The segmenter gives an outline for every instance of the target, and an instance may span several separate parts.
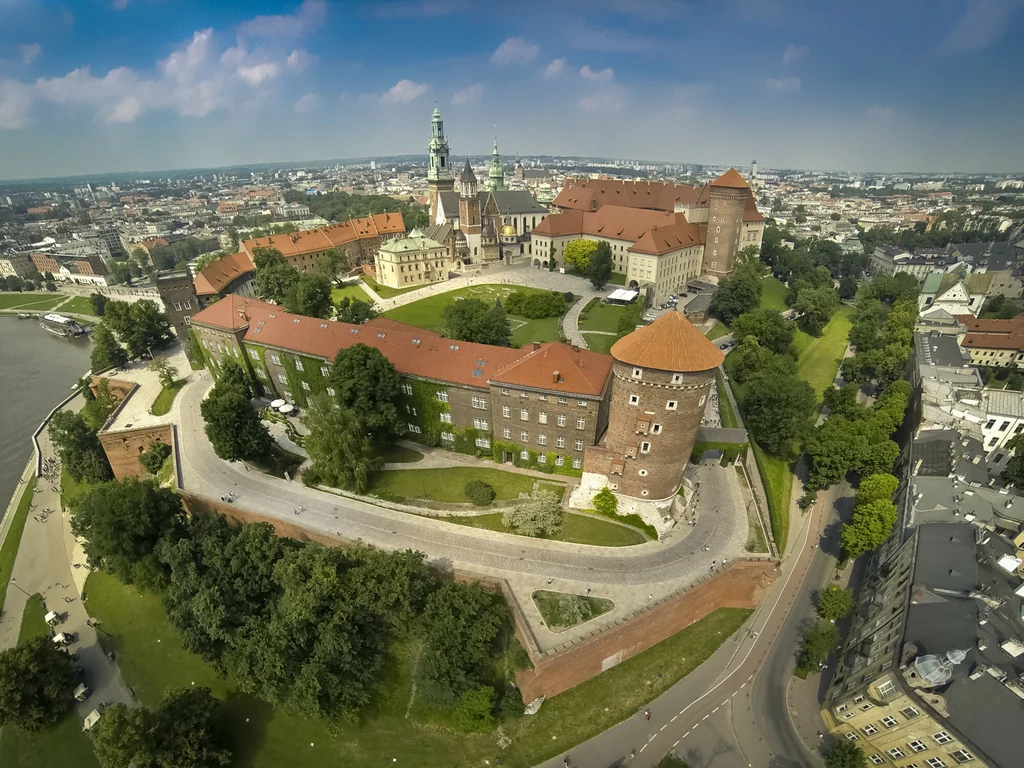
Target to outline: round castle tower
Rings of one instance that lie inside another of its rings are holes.
[[[681,313],[670,310],[652,323],[625,336],[612,346],[613,367],[608,430],[594,464],[607,465],[584,469],[607,475],[619,494],[652,500],[672,498],[680,487],[717,367],[724,361],[724,354]]]

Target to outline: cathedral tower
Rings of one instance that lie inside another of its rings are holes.
[[[449,147],[443,131],[443,120],[439,110],[436,106],[432,116],[432,136],[428,146],[429,161],[427,174],[430,222],[434,223],[437,213],[439,193],[454,190],[454,178],[451,171],[449,159]]]
[[[467,157],[460,179],[459,220],[459,227],[467,235],[479,235],[481,231],[481,213],[477,179]]]
[[[488,191],[500,191],[508,189],[505,182],[503,169],[501,163],[498,147],[497,137],[495,136],[491,163],[489,168],[487,184]]]

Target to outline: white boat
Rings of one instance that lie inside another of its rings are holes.
[[[77,337],[85,334],[87,329],[72,318],[54,313],[48,313],[40,317],[40,326],[45,330],[56,335],[64,337]]]

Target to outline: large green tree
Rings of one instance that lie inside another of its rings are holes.
[[[275,248],[265,247],[257,247],[253,249],[254,263],[256,267],[255,290],[261,298],[280,304],[284,302],[289,291],[300,279],[298,271],[287,262],[281,252]]]
[[[842,588],[835,584],[831,584],[827,587],[816,592],[816,606],[819,616],[825,620],[834,621],[848,615],[853,609],[854,604],[852,590]]]
[[[828,620],[820,619],[805,629],[801,646],[798,656],[798,665],[805,669],[810,669],[827,660],[830,653],[839,641],[840,637],[837,627]]]
[[[843,526],[839,535],[843,551],[847,557],[854,559],[873,550],[883,543],[892,532],[897,519],[897,508],[891,501],[880,499],[864,504],[858,504],[855,508],[850,523]]]
[[[566,244],[563,251],[564,260],[566,264],[573,266],[580,272],[585,274],[589,266],[591,257],[598,247],[598,242],[593,240],[583,239],[574,239]]]
[[[331,292],[332,286],[330,281],[325,275],[314,273],[304,273],[288,288],[283,301],[283,305],[288,312],[311,317],[326,318],[330,316],[332,308]]]
[[[769,453],[780,454],[790,442],[801,439],[811,427],[813,414],[816,401],[813,389],[808,383],[794,376],[771,371],[754,375],[749,381],[748,390],[745,399],[744,419],[759,444]]]
[[[867,758],[862,749],[853,741],[842,739],[833,746],[825,756],[825,768],[868,768]]]
[[[740,262],[731,276],[722,280],[711,301],[710,310],[713,314],[730,324],[740,316],[756,310],[759,304],[762,290],[762,279],[754,265],[745,266],[749,262]]]
[[[1006,443],[1006,447],[1012,454],[1005,468],[1001,473],[1001,477],[1004,482],[1019,488],[1024,486],[1024,432],[1013,437]]]
[[[509,508],[503,513],[502,522],[505,527],[522,535],[538,537],[556,534],[561,530],[564,520],[564,512],[561,502],[554,494],[545,491],[538,494],[536,498],[525,503]]]
[[[594,288],[598,290],[603,289],[611,277],[613,270],[613,259],[610,245],[602,240],[590,256],[589,263],[584,271],[585,276],[590,279]]]
[[[101,482],[112,477],[112,472],[104,450],[94,430],[90,429],[80,414],[67,411],[60,411],[52,417],[48,426],[48,435],[65,471],[78,482],[85,481],[91,483]]]
[[[793,322],[782,317],[779,312],[769,309],[761,309],[741,315],[733,323],[732,329],[734,338],[740,342],[750,337],[755,338],[762,347],[778,354],[788,353],[796,328]]]
[[[93,742],[96,756],[102,768],[218,768],[231,764],[232,755],[223,732],[218,711],[220,704],[205,686],[170,690],[156,710],[119,704],[109,707],[93,731]]]
[[[401,433],[402,427],[397,405],[400,392],[401,380],[393,364],[377,349],[361,343],[339,350],[335,358],[328,379],[335,391],[338,404],[356,416],[376,440],[385,441]]]
[[[184,513],[180,498],[174,491],[156,486],[153,482],[128,478],[122,481],[109,481],[96,486],[74,502],[71,527],[74,534],[85,538],[84,549],[91,566],[101,568],[127,583],[150,589],[163,588],[166,578],[166,569],[159,559],[156,550],[164,539],[180,536],[183,529]]]
[[[858,505],[867,504],[880,500],[890,501],[898,486],[898,479],[890,474],[873,474],[863,478],[858,486],[856,497]]]
[[[362,493],[368,488],[371,473],[378,464],[374,457],[371,441],[362,422],[351,409],[338,407],[324,396],[311,399],[303,416],[303,421],[310,433],[305,437],[304,445],[312,462],[303,477],[305,481],[321,483],[331,486]]]
[[[273,442],[266,427],[261,421],[251,402],[251,393],[237,383],[246,376],[235,361],[226,360],[222,367],[221,378],[200,405],[200,411],[205,423],[205,431],[217,455],[227,461],[263,460],[269,457],[273,450]]]
[[[818,287],[804,287],[800,289],[792,306],[800,315],[799,322],[806,331],[814,335],[819,335],[838,307],[838,298],[831,284]]]
[[[341,299],[336,306],[336,317],[338,321],[358,325],[376,317],[380,314],[371,302],[354,299],[346,296]]]
[[[490,306],[478,298],[461,299],[444,308],[445,334],[452,339],[501,346],[511,346],[511,327],[506,314],[500,306]]]
[[[54,644],[48,634],[23,640],[15,646],[0,652],[0,726],[13,726],[29,732],[37,732],[56,723],[73,705],[72,693],[77,679],[76,664],[68,653]]]
[[[133,302],[109,301],[105,307],[104,322],[109,325],[127,349],[129,357],[133,359],[143,354],[164,348],[173,341],[174,337],[169,318],[151,299],[141,299]]]
[[[756,337],[752,335],[744,339],[731,354],[733,366],[732,370],[735,380],[742,383],[766,367],[774,354],[771,350],[761,346]]]
[[[103,294],[95,292],[89,295],[89,299],[94,316],[102,317],[105,313],[105,307],[109,300],[109,298]]]

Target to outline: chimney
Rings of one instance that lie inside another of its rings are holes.
[[[580,348],[574,342],[570,344],[572,351],[577,352],[578,352]]]
[[[556,370],[553,373],[552,378],[552,382],[556,384],[559,382],[560,378],[560,372]]]
[[[539,350],[540,348],[540,342],[538,341],[533,341],[533,350]]]

